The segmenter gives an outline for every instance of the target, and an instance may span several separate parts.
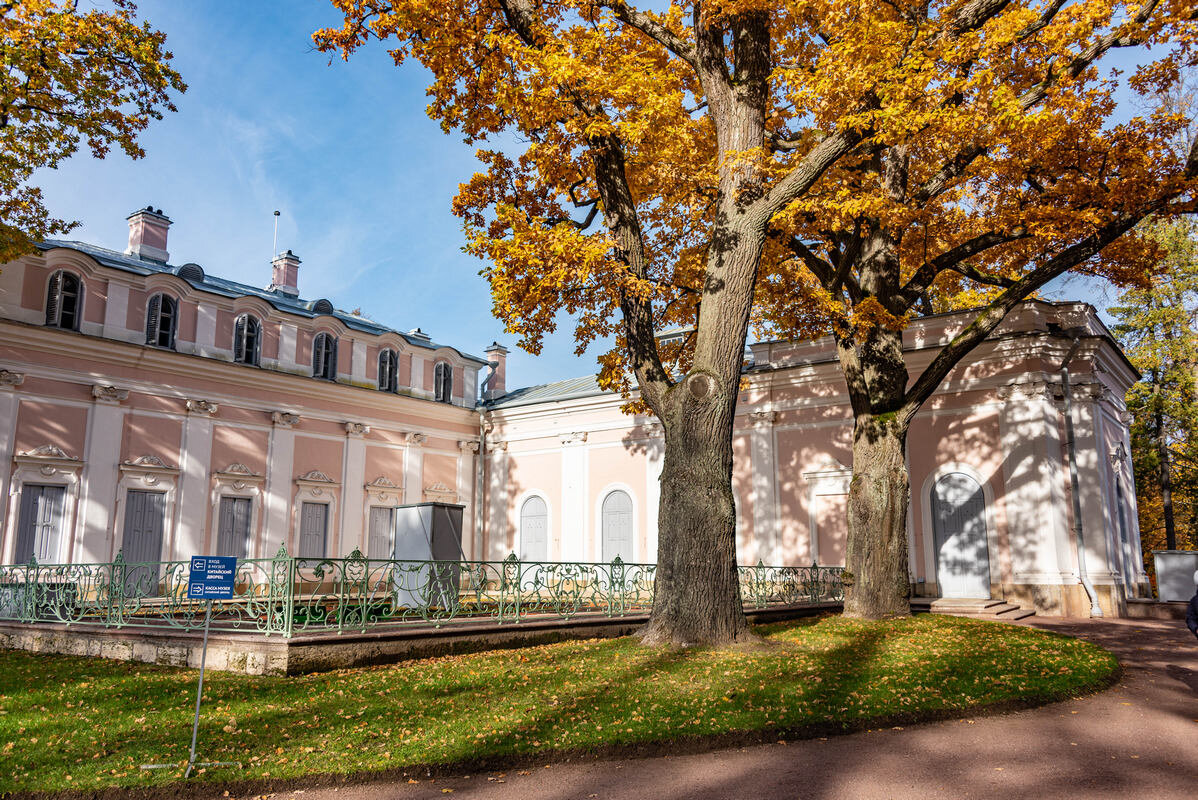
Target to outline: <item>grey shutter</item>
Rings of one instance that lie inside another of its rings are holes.
[[[165,493],[134,490],[128,490],[126,497],[124,531],[121,548],[127,566],[125,592],[132,596],[157,596],[159,589],[158,585],[161,566],[165,500]]]
[[[328,504],[304,502],[301,506],[301,517],[299,551],[299,558],[320,559],[326,557],[327,537]]]
[[[155,295],[150,300],[147,307],[146,328],[146,344],[158,345],[158,337],[161,315],[162,295]]]
[[[42,564],[57,562],[59,555],[59,544],[61,540],[65,499],[65,488],[60,486],[26,485],[22,488],[18,520],[16,556],[17,563],[27,563],[33,556]]]
[[[59,324],[61,285],[63,273],[60,270],[51,276],[48,286],[46,308],[46,317],[45,324],[48,326],[58,326]]]
[[[313,341],[313,360],[312,365],[314,377],[324,377],[324,372],[323,368],[325,343],[327,338],[326,334],[318,333]]]
[[[388,507],[371,507],[369,522],[368,559],[392,559],[392,547],[393,509]]]
[[[247,316],[241,316],[236,320],[234,334],[234,360],[241,363],[246,363],[246,344]]]
[[[338,373],[337,369],[339,342],[337,338],[329,336],[327,340],[329,344],[328,350],[329,354],[327,362],[328,365],[326,377],[331,380],[335,380]]]
[[[520,560],[525,561],[546,561],[548,557],[548,516],[545,501],[539,497],[529,497],[521,507],[520,526]]]
[[[611,561],[618,555],[625,563],[633,558],[633,544],[632,501],[626,492],[617,490],[608,494],[602,504],[602,561]]]
[[[249,498],[222,497],[219,512],[219,522],[217,548],[217,555],[226,556],[233,556],[239,559],[247,558],[250,528],[251,502]]]

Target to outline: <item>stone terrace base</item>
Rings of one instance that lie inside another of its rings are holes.
[[[207,668],[253,675],[293,675],[495,649],[515,648],[569,640],[618,637],[630,634],[647,621],[647,613],[616,618],[579,616],[571,620],[531,620],[501,626],[488,623],[455,623],[440,628],[395,626],[359,633],[317,632],[286,638],[255,633],[212,632],[209,636]],[[129,627],[118,629],[84,625],[0,622],[0,648],[45,653],[88,656],[182,667],[200,667],[203,633]],[[753,624],[841,611],[841,603],[824,603],[815,605],[781,606],[745,612]]]
[[[1128,599],[1127,604],[1127,618],[1138,619],[1185,620],[1188,601],[1162,601],[1142,599]]]

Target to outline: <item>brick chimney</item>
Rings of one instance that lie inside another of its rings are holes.
[[[506,394],[505,382],[506,362],[506,356],[510,351],[505,347],[495,342],[485,350],[491,371],[484,383],[482,395],[484,401],[493,400]]]
[[[168,261],[167,241],[168,231],[171,221],[161,210],[148,207],[137,211],[127,217],[129,228],[129,236],[126,254],[135,256],[142,259],[163,263]]]
[[[294,297],[298,296],[298,270],[301,260],[288,249],[285,253],[276,256],[272,262],[273,274],[270,290]]]

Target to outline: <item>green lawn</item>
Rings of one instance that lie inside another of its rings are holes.
[[[200,756],[211,761],[240,761],[245,769],[213,768],[198,775],[199,780],[216,781],[391,770],[411,765],[464,763],[567,751],[597,750],[627,744],[765,731],[798,736],[803,730],[858,729],[872,719],[929,716],[1010,701],[1047,701],[1102,686],[1118,667],[1113,656],[1091,644],[1030,629],[965,619],[929,615],[870,624],[832,616],[760,627],[768,646],[727,651],[669,651],[644,649],[629,639],[574,642],[287,678],[270,678],[208,673],[200,737]],[[140,763],[187,761],[197,671],[119,662],[3,651],[0,655],[0,794],[16,789],[89,789],[178,781],[183,770],[142,771]]]

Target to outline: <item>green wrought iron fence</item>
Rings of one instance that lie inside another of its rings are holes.
[[[508,624],[537,619],[569,619],[582,615],[616,617],[649,611],[653,601],[655,565],[634,563],[522,562],[513,554],[503,561],[421,561],[368,559],[357,550],[345,558],[308,559],[293,557],[282,547],[272,559],[239,559],[233,599],[214,602],[211,629],[292,636],[298,633],[322,631],[362,631],[388,625],[442,625],[454,623]],[[113,563],[0,565],[0,620],[193,630],[203,626],[204,602],[187,598],[190,561],[130,563],[119,552]],[[754,608],[842,600],[841,567],[770,567],[762,564],[740,567],[740,590],[744,606]]]

